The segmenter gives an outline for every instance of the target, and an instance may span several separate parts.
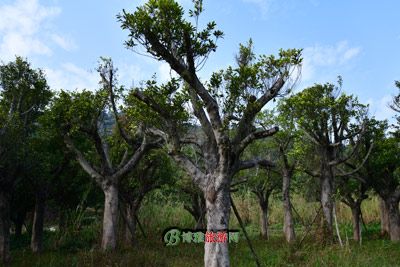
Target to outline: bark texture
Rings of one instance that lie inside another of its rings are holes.
[[[390,240],[393,241],[399,242],[400,240],[400,220],[399,205],[399,201],[395,199],[391,198],[389,198],[389,199],[385,201],[388,208],[389,226],[389,230]]]
[[[230,208],[230,194],[228,186],[224,186],[217,192],[211,187],[206,193],[207,222],[207,231],[212,232],[216,234],[219,232],[228,231],[229,226]],[[208,243],[206,239],[205,245],[204,264],[209,267],[225,267],[229,266],[228,241],[222,242],[209,242]],[[216,238],[214,241],[218,241]]]
[[[353,229],[353,239],[358,242],[360,241],[361,235],[361,208],[360,204],[355,206],[351,208],[352,213]]]
[[[327,237],[332,237],[333,235],[333,201],[332,196],[333,186],[333,182],[330,176],[331,175],[325,175],[321,177],[321,203],[324,216],[324,227],[326,231]]]
[[[380,200],[380,212],[381,230],[381,234],[382,236],[389,235],[390,228],[389,217],[388,208],[385,202],[381,197]]]
[[[105,197],[104,209],[103,220],[103,231],[101,247],[104,250],[115,250],[117,243],[117,236],[118,214],[118,187],[114,184],[103,185],[103,190]]]
[[[296,238],[295,234],[291,203],[290,198],[290,188],[291,176],[289,172],[285,170],[283,173],[283,197],[284,219],[284,224],[283,229],[285,237],[287,242],[290,243],[294,242]]]

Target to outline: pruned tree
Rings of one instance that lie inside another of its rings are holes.
[[[368,124],[369,130],[364,142],[365,142],[364,146],[370,146],[373,141],[375,145],[372,151],[370,157],[366,162],[364,167],[360,170],[363,176],[366,186],[373,188],[383,201],[382,202],[381,208],[383,227],[383,232],[387,231],[392,241],[400,241],[400,214],[399,210],[400,194],[400,173],[399,146],[400,142],[398,136],[386,136],[385,132],[388,128],[388,125],[386,121],[382,121],[370,120]]]
[[[160,147],[160,139],[151,140],[144,132],[141,127],[129,130],[125,128],[121,114],[116,105],[116,93],[117,89],[116,71],[110,59],[103,59],[98,69],[100,75],[102,88],[95,92],[87,91],[69,93],[61,92],[55,104],[60,113],[57,119],[61,125],[66,146],[74,153],[77,161],[103,191],[105,197],[103,223],[103,233],[101,246],[103,250],[115,250],[117,243],[117,223],[119,192],[118,185],[122,177],[128,174],[139,162],[146,152],[152,149]],[[117,132],[125,142],[125,150],[118,155],[110,156],[110,143],[108,139],[112,137],[112,128],[114,124],[117,128]],[[90,146],[82,147],[86,143]]]
[[[320,185],[320,200],[324,216],[325,229],[325,233],[328,237],[333,235],[333,218],[334,196],[335,187],[334,183],[335,177],[344,176],[347,174],[338,171],[339,167],[348,161],[357,154],[362,134],[365,132],[364,120],[366,113],[366,107],[358,102],[356,98],[340,92],[339,88],[332,84],[327,83],[323,85],[317,84],[287,99],[284,108],[294,116],[296,125],[307,137],[307,141],[312,142],[318,161],[317,168],[312,170],[308,169],[306,161],[302,164],[308,174],[319,179]],[[344,147],[351,140],[357,140],[356,144],[349,150]],[[338,83],[341,85],[341,78]],[[361,168],[360,164],[356,169]]]
[[[159,86],[154,83],[148,84],[146,88],[136,88],[130,93],[146,107],[163,119],[158,127],[168,144],[170,156],[191,176],[194,182],[202,191],[206,199],[207,215],[207,231],[228,231],[230,210],[230,185],[233,175],[241,170],[267,163],[265,159],[254,159],[241,162],[240,157],[245,148],[255,140],[271,136],[279,129],[273,128],[265,130],[254,128],[254,120],[256,116],[267,103],[284,92],[290,83],[294,69],[301,64],[300,50],[281,50],[278,56],[255,56],[251,42],[247,45],[241,45],[235,66],[213,74],[208,83],[201,80],[198,71],[211,53],[216,50],[216,40],[222,37],[222,32],[216,29],[216,22],[209,22],[203,30],[196,23],[202,11],[202,1],[195,1],[194,9],[189,12],[189,17],[194,18],[195,24],[187,20],[182,7],[174,0],[151,0],[132,13],[124,11],[118,17],[124,30],[129,31],[129,38],[126,44],[129,49],[141,45],[147,54],[158,60],[167,62],[173,71],[177,73],[184,86],[173,80],[166,85]],[[204,261],[205,266],[229,266],[228,243],[206,242]],[[177,111],[183,109],[182,105],[187,103],[191,106],[188,111],[202,132],[202,138],[194,138],[185,132],[179,120],[176,119]],[[183,152],[182,147],[189,143],[196,147],[204,162],[201,166],[196,165]],[[181,96],[185,96],[188,101],[180,101]]]
[[[268,229],[269,223],[268,224],[269,214],[269,208],[270,198],[274,192],[278,189],[281,181],[279,173],[272,171],[271,168],[262,168],[256,172],[255,176],[250,179],[249,184],[250,189],[256,196],[258,200],[261,213],[260,214],[260,234],[263,239],[269,239],[269,233]]]
[[[279,126],[280,131],[271,138],[269,151],[270,149],[274,155],[276,167],[275,168],[280,174],[282,178],[282,197],[284,213],[283,231],[287,242],[290,243],[294,242],[296,238],[294,227],[294,223],[292,207],[290,193],[292,180],[296,170],[299,160],[298,161],[299,155],[296,154],[296,144],[299,143],[299,131],[296,129],[293,115],[284,108],[284,103],[280,101],[275,112],[265,114],[262,124],[264,128],[268,125],[275,123]]]

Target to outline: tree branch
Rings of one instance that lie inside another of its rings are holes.
[[[276,126],[272,128],[265,130],[255,131],[246,136],[239,144],[237,147],[236,152],[237,155],[241,155],[239,154],[250,144],[255,140],[260,139],[261,139],[272,136],[273,135],[279,131],[279,127]]]
[[[236,171],[236,172],[242,170],[251,168],[259,166],[266,168],[276,167],[274,166],[276,165],[272,162],[266,159],[254,159],[252,160],[241,161]]]
[[[91,164],[78,149],[74,145],[72,140],[68,135],[64,135],[64,141],[67,147],[68,148],[74,153],[78,162],[81,166],[97,183],[101,185],[102,181],[103,183],[104,177],[100,174],[99,174]]]

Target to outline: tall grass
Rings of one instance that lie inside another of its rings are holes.
[[[70,233],[64,233],[64,237],[60,243],[60,233],[46,233],[45,252],[39,255],[33,255],[29,249],[29,238],[24,235],[17,246],[14,239],[12,266],[97,266],[203,266],[203,244],[181,244],[175,247],[165,247],[162,238],[162,234],[165,229],[173,226],[181,228],[193,228],[195,224],[194,218],[183,208],[183,203],[176,200],[150,198],[143,203],[138,216],[146,234],[146,238],[138,231],[139,246],[132,248],[125,248],[121,247],[114,253],[104,253],[99,250],[101,227],[101,216],[97,216],[91,224],[82,226]],[[232,196],[245,224],[257,253],[265,266],[400,266],[400,245],[386,240],[379,239],[379,204],[377,198],[372,198],[365,201],[362,206],[364,219],[368,226],[368,232],[364,232],[364,237],[362,245],[352,242],[351,213],[350,209],[341,203],[337,203],[336,209],[342,237],[345,241],[345,246],[341,247],[337,244],[327,246],[316,243],[311,232],[302,244],[287,245],[283,238],[282,231],[283,212],[281,201],[275,197],[270,200],[269,222],[270,226],[270,239],[266,241],[259,238],[259,226],[260,214],[257,199],[250,193]],[[314,218],[319,208],[319,204],[307,202],[300,196],[294,195],[292,201],[298,215],[295,215],[296,227],[298,237],[302,237],[305,231],[300,222],[308,223]],[[238,244],[230,244],[231,266],[254,266],[254,261],[242,234]],[[231,229],[240,229],[239,225],[232,212],[230,225]],[[92,212],[87,215],[93,218]]]

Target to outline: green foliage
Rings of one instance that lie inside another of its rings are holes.
[[[355,122],[351,120],[361,121],[366,113],[366,106],[359,103],[356,97],[342,93],[340,93],[340,88],[328,83],[323,85],[317,84],[312,87],[305,89],[301,92],[287,99],[286,103],[282,110],[292,113],[300,127],[309,133],[316,133],[319,135],[328,135],[334,131],[334,127],[338,127],[337,124],[347,125]]]
[[[257,98],[264,94],[266,89],[272,87],[277,80],[277,77],[284,77],[285,81],[289,78],[294,66],[300,65],[302,61],[300,49],[296,49],[280,50],[278,56],[270,55],[271,56],[261,55],[257,58],[255,54],[252,39],[246,45],[240,44],[235,67],[229,66],[225,71],[223,70],[213,73],[210,79],[208,89],[215,98],[219,100],[223,113],[241,118],[245,109],[258,108],[259,103],[255,102]],[[286,92],[280,92],[285,95],[291,89],[289,84]]]
[[[208,23],[204,29],[200,30],[190,22],[186,20],[183,8],[175,0],[151,0],[142,6],[138,7],[136,11],[132,14],[126,12],[125,10],[117,16],[122,25],[122,28],[130,32],[128,41],[126,41],[126,47],[132,48],[139,44],[143,46],[149,54],[160,60],[165,59],[163,54],[158,53],[147,39],[157,40],[157,43],[168,51],[172,51],[177,58],[182,58],[186,55],[185,44],[185,38],[189,37],[193,47],[193,57],[200,60],[198,63],[201,64],[201,60],[206,57],[217,49],[216,41],[223,36],[222,32],[216,29],[216,23],[212,21]],[[197,23],[197,18],[202,11],[202,1],[194,1],[194,10],[189,11],[189,15],[195,18]]]
[[[159,86],[155,80],[148,80],[143,87],[132,90],[126,98],[126,107],[124,110],[127,120],[133,124],[129,127],[143,123],[146,125],[156,126],[163,129],[169,127],[166,120],[173,121],[176,127],[181,127],[189,121],[189,115],[185,107],[188,100],[188,96],[185,90],[180,89],[181,84],[178,79],[173,79],[168,82]],[[137,90],[140,90],[144,97],[154,104],[150,106],[145,102],[138,100],[135,94]],[[155,110],[159,111],[163,114],[160,116]]]

